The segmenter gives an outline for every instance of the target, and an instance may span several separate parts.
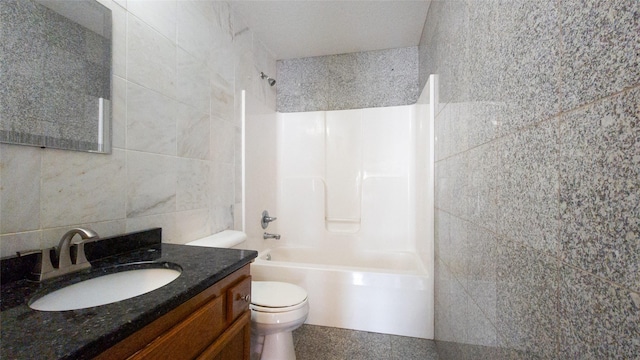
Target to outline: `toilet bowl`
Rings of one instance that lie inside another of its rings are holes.
[[[264,281],[253,281],[250,307],[251,315],[251,360],[296,360],[292,332],[303,324],[309,312],[309,308],[306,290],[296,285],[282,282]],[[246,240],[246,234],[238,231],[227,230],[198,240],[187,243],[186,245],[197,246],[226,248],[238,246]]]
[[[304,289],[296,285],[282,282],[264,281],[252,281],[251,312],[251,343],[252,359],[271,360],[296,360],[292,332],[303,324],[307,317],[309,309],[307,294]]]

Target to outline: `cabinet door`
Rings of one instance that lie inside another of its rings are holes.
[[[169,360],[182,359],[190,359],[194,358],[210,345],[226,328],[226,320],[223,297],[219,297],[214,299],[192,314],[183,321],[155,340],[135,354],[130,357],[130,359],[165,359]]]
[[[221,336],[202,353],[198,356],[197,360],[249,360],[250,356],[250,335],[251,331],[250,320],[250,311],[246,311],[229,327],[225,333]]]

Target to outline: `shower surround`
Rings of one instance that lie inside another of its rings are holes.
[[[432,114],[433,88],[427,85],[418,103],[412,105],[344,110],[276,113],[254,106],[255,102],[247,96],[245,128],[246,228],[249,246],[262,252],[259,260],[252,266],[254,279],[285,281],[303,286],[309,294],[310,308],[308,323],[319,325],[426,338],[433,338],[433,167]],[[283,235],[280,240],[262,240],[263,231],[256,220],[265,208],[278,217],[266,231]]]
[[[428,112],[420,111],[419,105],[348,110],[278,114],[278,180],[277,205],[279,241],[271,243],[272,249],[268,256],[262,253],[252,270],[256,279],[292,282],[304,287],[309,294],[311,308],[307,322],[311,324],[425,338],[433,338],[433,240],[428,234],[433,232],[433,223],[428,221],[428,202],[433,193],[424,190],[433,171],[429,171],[427,154],[417,150],[425,148],[429,141],[425,133],[418,130],[428,126]]]

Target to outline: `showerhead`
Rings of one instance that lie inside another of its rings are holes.
[[[276,84],[276,80],[270,77],[262,72],[260,74],[261,79],[266,79],[270,86],[274,86]]]

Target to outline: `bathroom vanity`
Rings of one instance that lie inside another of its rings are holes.
[[[248,359],[250,342],[250,315],[249,308],[251,285],[250,264],[257,255],[255,251],[198,247],[160,243],[160,228],[149,231],[125,235],[85,245],[87,256],[93,267],[87,270],[38,283],[20,277],[20,273],[30,269],[29,257],[6,259],[2,260],[1,335],[0,358],[95,359],[181,359],[185,358],[220,359]],[[39,311],[29,308],[29,301],[41,295],[128,264],[171,263],[181,267],[181,275],[167,285],[140,296],[100,306],[68,311]]]
[[[116,359],[193,359],[249,359],[250,329],[249,295],[251,290],[251,284],[248,264],[165,315],[161,317],[94,358],[107,360]]]

